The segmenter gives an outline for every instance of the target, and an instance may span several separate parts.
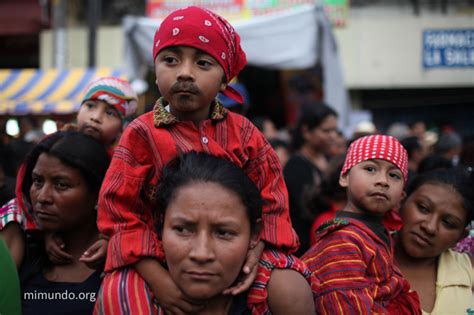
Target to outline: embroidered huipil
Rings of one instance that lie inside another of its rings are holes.
[[[317,314],[420,314],[418,295],[409,289],[409,284],[394,264],[392,247],[385,243],[370,229],[363,223],[355,219],[347,218],[337,218],[323,224],[318,230],[316,242],[301,259],[305,262],[320,286],[312,286]]]
[[[135,263],[143,257],[154,257],[163,261],[163,252],[156,231],[159,225],[161,211],[154,206],[156,198],[156,189],[161,171],[165,165],[179,154],[191,151],[203,151],[218,157],[228,159],[242,168],[258,187],[264,200],[264,205],[262,214],[263,228],[261,236],[264,241],[288,252],[293,252],[298,246],[298,238],[291,225],[289,214],[287,192],[278,158],[265,138],[249,120],[226,110],[218,103],[214,105],[210,118],[201,122],[198,127],[189,121],[179,121],[166,110],[160,98],[155,106],[154,110],[135,119],[125,130],[115,150],[111,164],[103,183],[99,199],[98,225],[100,232],[110,238],[105,269],[109,271]]]

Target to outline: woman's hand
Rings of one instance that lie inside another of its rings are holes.
[[[85,251],[82,255],[79,260],[85,263],[89,268],[94,269],[99,269],[103,268],[105,262],[108,244],[108,240],[104,239],[99,239]]]
[[[72,262],[72,255],[64,251],[65,245],[61,237],[56,234],[51,232],[47,232],[44,237],[45,241],[45,246],[48,257],[51,262],[58,265],[63,264],[68,264]]]
[[[235,285],[225,290],[224,290],[223,294],[237,295],[243,292],[248,290],[251,286],[256,277],[257,273],[257,266],[266,243],[259,241],[255,247],[248,250],[247,256],[244,265],[240,278]]]
[[[180,289],[179,289],[171,278],[167,270],[156,260],[152,258],[145,258],[135,264],[135,267],[139,273],[144,279],[152,291],[158,304],[165,310],[166,314],[181,315],[195,313],[201,310],[205,306],[196,301],[192,301],[186,298]]]

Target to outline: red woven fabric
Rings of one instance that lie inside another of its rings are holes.
[[[106,274],[103,280],[101,288],[95,305],[94,314],[114,314],[118,315],[127,314],[148,314],[161,315],[165,314],[164,310],[159,306],[154,298],[153,293],[142,277],[132,268],[123,268]],[[268,303],[268,285],[273,269],[285,269],[297,271],[304,277],[313,289],[318,288],[318,284],[305,264],[295,256],[285,254],[273,248],[268,248],[263,251],[259,264],[258,274],[252,286],[247,293],[247,305],[252,315],[267,315],[271,314]]]
[[[393,255],[393,241],[389,247],[376,234],[360,221],[348,218],[336,218],[320,227],[318,231],[315,244],[301,258],[311,271],[318,286],[313,288],[316,310],[317,314],[379,314],[402,315],[410,314],[421,315],[418,294],[410,290],[410,286],[394,262]]]
[[[394,164],[402,171],[405,183],[407,181],[408,169],[408,156],[406,150],[396,138],[385,135],[370,135],[358,139],[351,144],[347,152],[346,159],[341,172],[341,176],[349,171],[352,167],[364,161],[372,159],[380,159],[388,161]]]
[[[230,160],[243,169],[260,190],[264,203],[262,214],[263,229],[261,235],[263,241],[287,252],[294,252],[299,246],[298,238],[290,223],[287,191],[281,172],[281,168],[278,157],[264,137],[250,121],[240,115],[227,111],[219,105],[215,105],[211,118],[201,122],[199,129],[190,121],[179,121],[165,109],[159,100],[153,112],[146,113],[129,124],[120,140],[102,186],[99,199],[98,226],[100,233],[110,237],[105,270],[109,271],[135,263],[144,257],[155,257],[162,261],[163,254],[156,228],[160,223],[160,209],[156,209],[155,203],[157,193],[156,189],[163,167],[179,154],[191,151],[206,152],[220,158]]]

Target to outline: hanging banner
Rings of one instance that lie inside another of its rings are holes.
[[[474,29],[444,29],[439,30],[427,30],[423,32],[423,68],[470,68],[474,67]]]
[[[197,6],[206,8],[223,16],[230,20],[231,19],[238,19],[244,17],[245,14],[244,9],[244,0],[147,0],[146,13],[148,17],[159,19],[162,19],[176,9],[188,6]]]
[[[349,8],[348,0],[323,0],[322,2],[326,13],[333,26],[339,27],[343,27],[347,24]]]
[[[146,10],[147,16],[153,18],[162,19],[171,12],[179,8],[193,5],[203,7],[215,12],[223,16],[230,21],[235,20],[247,20],[253,17],[272,14],[283,11],[288,11],[297,8],[302,5],[311,5],[321,3],[319,0],[148,0]],[[322,3],[327,14],[334,25],[339,26],[345,25],[347,19],[348,5],[348,0],[323,0]]]

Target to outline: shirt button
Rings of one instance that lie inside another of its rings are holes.
[[[207,137],[202,137],[202,143],[204,144],[208,144],[209,141]]]

